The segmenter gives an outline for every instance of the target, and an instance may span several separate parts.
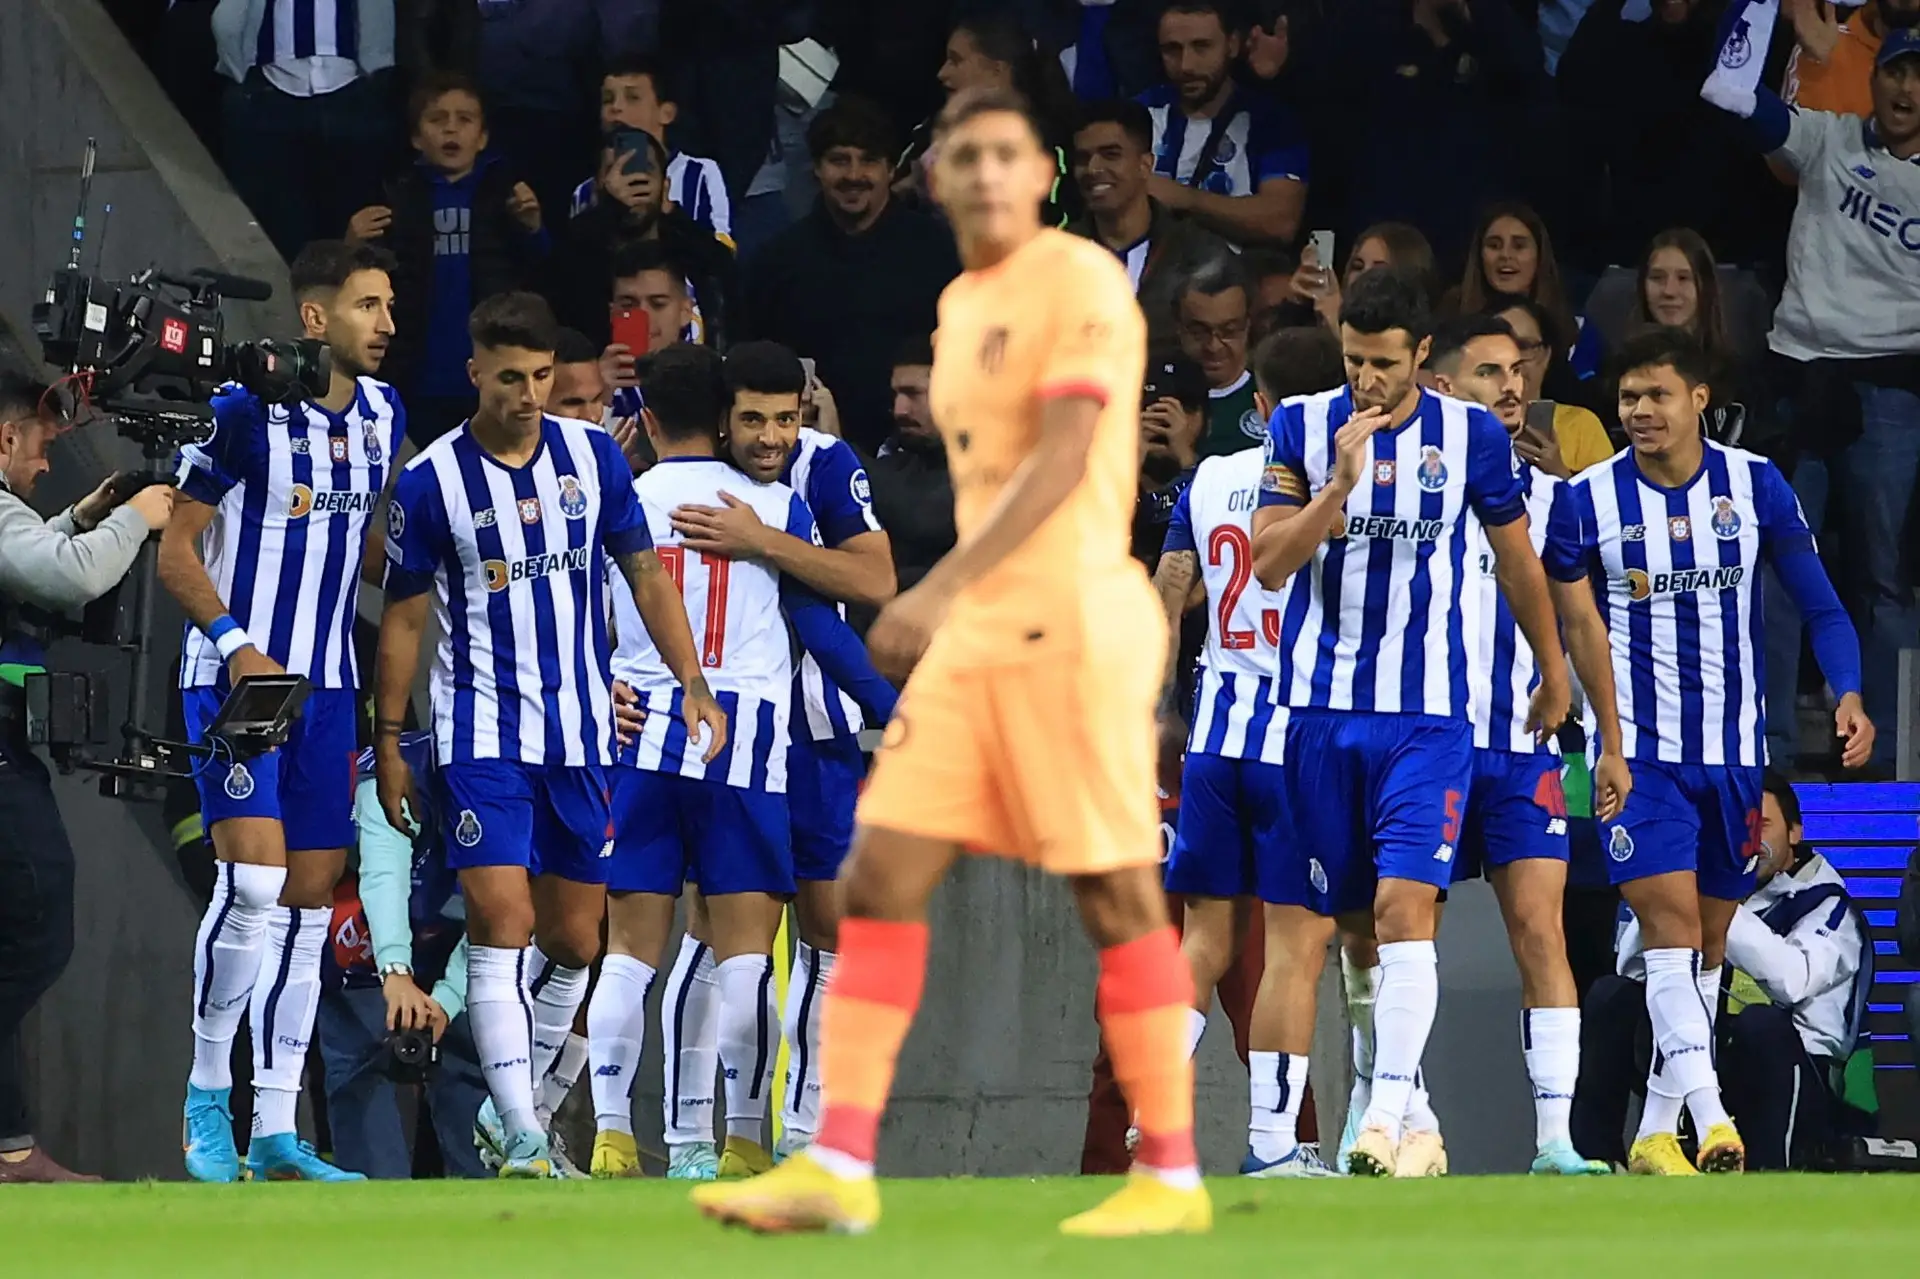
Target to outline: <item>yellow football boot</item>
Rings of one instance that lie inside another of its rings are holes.
[[[1660,1176],[1699,1176],[1698,1171],[1686,1158],[1679,1145],[1676,1135],[1671,1133],[1657,1133],[1635,1140],[1630,1150],[1628,1168],[1629,1174]]]
[[[1150,1174],[1137,1172],[1129,1175],[1123,1187],[1095,1208],[1061,1222],[1060,1231],[1067,1236],[1109,1238],[1156,1235],[1209,1233],[1213,1223],[1212,1202],[1203,1184],[1180,1190]]]
[[[635,1139],[631,1134],[603,1130],[595,1135],[589,1174],[595,1179],[631,1178],[641,1176],[639,1157]]]
[[[1738,1173],[1744,1171],[1745,1155],[1744,1143],[1731,1121],[1712,1125],[1699,1144],[1697,1166],[1701,1173]]]
[[[770,1153],[759,1144],[747,1138],[728,1136],[718,1164],[718,1180],[736,1180],[760,1176],[773,1168],[774,1162]]]
[[[1355,1177],[1391,1177],[1395,1175],[1397,1164],[1397,1146],[1384,1128],[1369,1124],[1359,1132],[1347,1156],[1347,1173]]]
[[[704,1184],[692,1190],[691,1200],[704,1216],[764,1233],[826,1232],[864,1235],[876,1225],[881,1212],[877,1185],[871,1177],[853,1179],[836,1176],[816,1162],[810,1153],[802,1150],[765,1174],[742,1180]]]
[[[1448,1159],[1441,1135],[1436,1131],[1409,1130],[1404,1133],[1397,1151],[1392,1175],[1396,1178],[1444,1177],[1448,1172]]]

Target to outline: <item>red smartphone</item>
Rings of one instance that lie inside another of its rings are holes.
[[[650,340],[649,318],[645,310],[614,308],[611,312],[611,339],[613,343],[627,347],[631,354],[637,357],[648,353]]]

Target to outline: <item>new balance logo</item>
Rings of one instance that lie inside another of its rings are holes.
[[[596,1077],[619,1078],[623,1072],[623,1068],[617,1064],[607,1064],[596,1069],[594,1073]]]
[[[1546,824],[1546,834],[1555,837],[1562,837],[1568,834],[1568,825],[1566,820],[1561,818],[1550,818]]]
[[[1437,849],[1433,859],[1442,863],[1451,863],[1455,850],[1451,844],[1442,843]]]

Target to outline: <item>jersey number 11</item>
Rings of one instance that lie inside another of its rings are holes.
[[[685,572],[687,558],[706,565],[707,575],[705,625],[700,641],[702,666],[712,668],[722,665],[726,635],[727,600],[730,560],[718,557],[710,558],[698,552],[691,552],[680,546],[661,546],[656,548],[659,559],[684,600],[686,595]]]

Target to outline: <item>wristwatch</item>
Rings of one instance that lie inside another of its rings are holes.
[[[383,965],[378,972],[383,981],[389,977],[400,976],[411,978],[414,974],[410,964],[396,962]]]

